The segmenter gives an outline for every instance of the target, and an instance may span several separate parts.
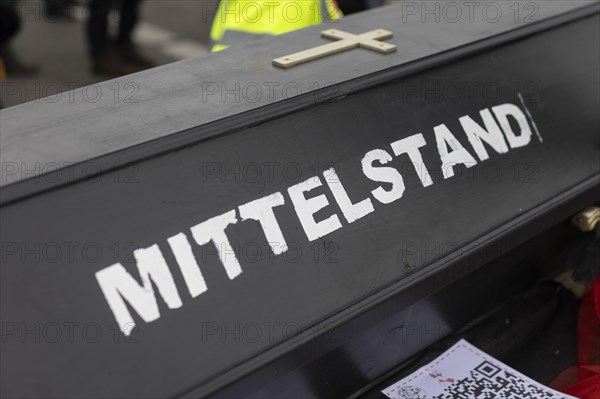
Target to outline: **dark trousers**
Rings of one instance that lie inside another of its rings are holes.
[[[12,8],[4,5],[0,5],[0,50],[4,49],[12,37],[19,31],[21,24],[18,13]]]
[[[110,42],[108,35],[108,17],[114,3],[120,7],[119,32],[115,42],[118,44],[123,44],[130,41],[131,34],[138,20],[138,10],[141,0],[121,0],[117,2],[110,0],[91,0],[89,4],[89,18],[87,28],[88,40],[92,56],[99,54],[107,48]]]
[[[339,0],[338,4],[343,13],[347,15],[373,8],[383,5],[383,0]]]

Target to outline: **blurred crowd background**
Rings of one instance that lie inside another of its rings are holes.
[[[4,108],[54,95],[105,80],[183,59],[209,53],[211,45],[209,35],[219,0],[0,0],[0,107]],[[337,0],[338,7],[347,15],[383,5],[384,0]]]

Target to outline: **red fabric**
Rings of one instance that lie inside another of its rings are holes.
[[[593,287],[593,292],[595,307],[596,315],[599,319],[600,317],[600,278],[598,278],[595,283]]]
[[[578,383],[569,387],[563,391],[566,394],[582,399],[595,399],[600,398],[600,374],[596,374],[592,376],[582,380]]]
[[[564,387],[568,381],[572,385],[562,389],[564,393],[583,399],[600,399],[600,278],[598,278],[594,284],[592,290],[582,298],[578,319],[578,349],[579,367],[569,369],[564,372],[554,381],[552,385],[558,387]]]

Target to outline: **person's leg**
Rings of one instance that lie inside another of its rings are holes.
[[[108,17],[111,9],[112,1],[110,0],[90,0],[89,5],[89,13],[87,27],[87,34],[90,53],[92,57],[98,56],[106,50],[108,46]]]
[[[21,24],[18,13],[12,8],[4,5],[0,5],[0,49],[4,49],[9,42],[15,34],[19,31]]]
[[[339,6],[344,15],[349,15],[358,12],[364,11],[366,8],[366,4],[365,0],[339,0],[338,3]]]
[[[13,6],[7,5],[0,5],[0,57],[2,60],[5,72],[9,75],[16,76],[31,76],[37,73],[38,69],[36,66],[28,65],[21,62],[12,49],[9,43],[21,28],[21,21],[18,12]]]
[[[130,42],[132,33],[137,23],[139,18],[138,13],[139,8],[140,0],[121,0],[121,9],[120,20],[119,33],[117,39],[117,44],[122,44]]]
[[[141,55],[137,50],[132,41],[132,33],[139,19],[139,7],[142,0],[122,0],[120,24],[119,32],[116,43],[121,56],[124,60],[143,69],[150,68],[154,66],[152,62]]]
[[[137,72],[141,69],[126,61],[120,54],[113,43],[109,40],[108,29],[108,20],[112,4],[112,0],[90,0],[89,7],[89,17],[87,29],[93,71],[98,74],[108,77],[116,77]]]
[[[20,21],[17,13],[12,9],[6,6],[0,5],[0,82],[5,78],[5,66],[4,59],[8,50],[7,46],[12,37],[18,32],[20,25]],[[1,103],[0,108],[2,108]]]
[[[383,0],[366,0],[366,7],[369,8],[369,9],[378,7],[383,6]]]
[[[74,2],[71,0],[45,0],[45,12],[46,16],[52,19],[60,19],[64,20],[73,21],[73,16],[69,12],[70,7]]]

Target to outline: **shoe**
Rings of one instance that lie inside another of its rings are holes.
[[[110,77],[112,78],[136,73],[144,69],[136,65],[125,61],[117,50],[113,48],[108,48],[92,58],[92,69],[95,74]]]
[[[19,61],[14,61],[9,64],[7,63],[5,67],[6,73],[8,76],[15,77],[21,77],[23,78],[35,76],[39,72],[40,68],[36,65],[32,65],[24,64]]]
[[[10,48],[5,48],[3,52],[0,54],[2,58],[4,67],[4,71],[7,76],[16,77],[31,77],[35,75],[39,72],[40,68],[35,65],[26,64],[20,61],[19,59]]]
[[[74,16],[74,12],[73,12],[68,8],[58,8],[50,7],[46,6],[45,13],[48,20],[53,21],[58,21],[72,23],[77,22]]]
[[[10,46],[6,46],[0,49],[0,57],[3,61],[5,74],[9,76],[20,77],[30,77],[35,75],[39,72],[40,68],[37,66],[23,63]]]
[[[140,54],[136,46],[130,41],[118,44],[117,45],[117,49],[120,55],[124,60],[141,68],[146,69],[152,68],[155,66],[154,63]]]
[[[74,11],[73,7],[77,5],[77,1],[67,0],[45,0],[45,13],[48,19],[56,21],[72,22],[76,22]]]

